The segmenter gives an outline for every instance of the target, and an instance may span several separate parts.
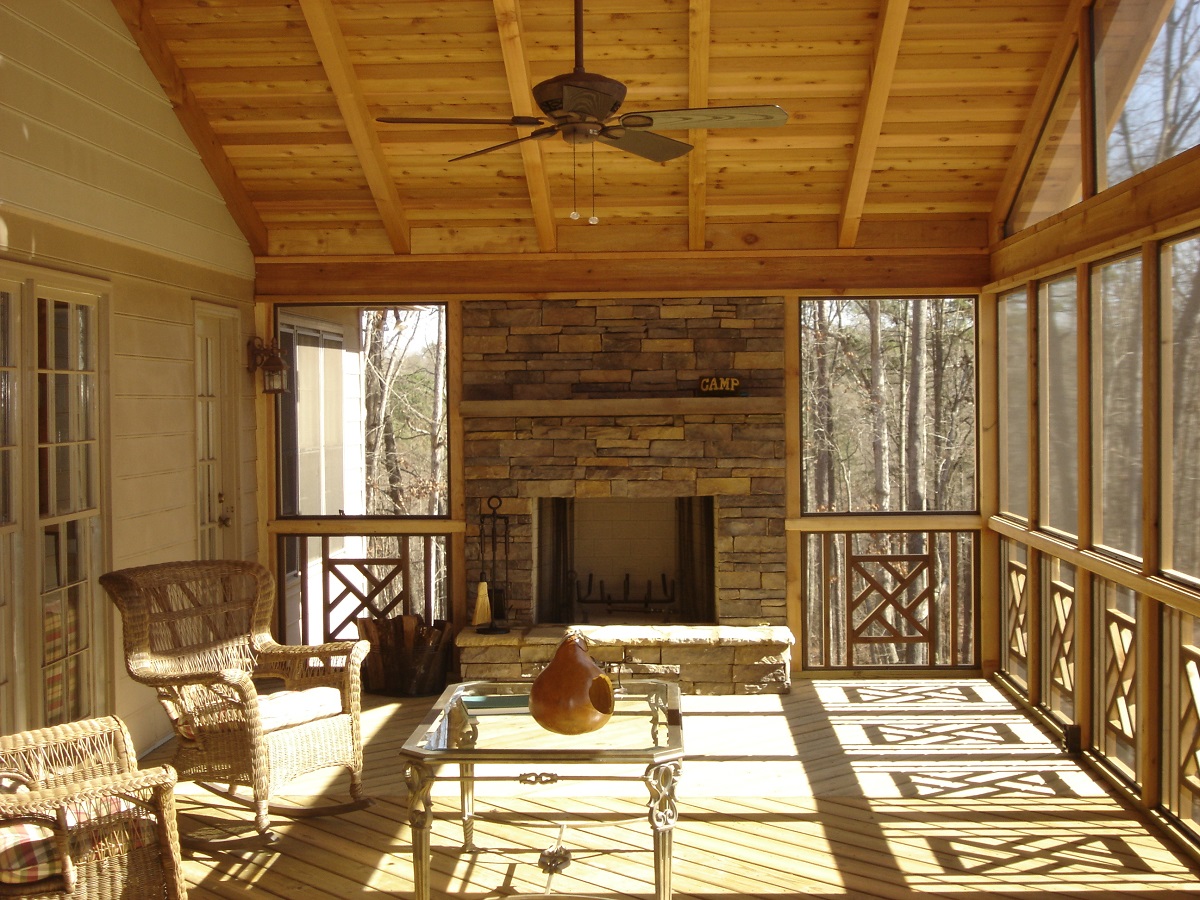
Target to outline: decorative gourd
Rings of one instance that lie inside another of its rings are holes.
[[[561,734],[574,735],[597,730],[607,723],[614,710],[614,695],[611,680],[587,654],[585,638],[578,634],[572,633],[567,635],[559,645],[552,660],[533,682],[529,696],[529,709],[532,716],[544,729]]]

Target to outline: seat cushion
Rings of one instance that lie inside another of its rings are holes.
[[[0,824],[0,883],[11,884],[29,884],[62,873],[62,865],[57,851],[54,830],[49,826],[31,822]]]
[[[293,691],[285,690],[259,696],[259,707],[263,731],[267,733],[307,722],[342,714],[341,691],[334,687],[322,686]]]

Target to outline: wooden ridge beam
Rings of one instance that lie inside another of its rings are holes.
[[[505,69],[514,116],[540,116],[540,111],[534,106],[528,59],[524,46],[523,31],[518,0],[493,0]],[[527,141],[519,145],[539,248],[543,252],[554,252],[557,248],[557,233],[547,174],[544,165],[543,151],[539,141]]]
[[[409,227],[403,205],[392,176],[368,106],[359,84],[341,28],[330,0],[300,0],[300,6],[352,143],[393,250],[397,253],[409,253]]]
[[[129,30],[143,57],[171,103],[178,119],[195,148],[234,220],[255,255],[266,254],[268,247],[268,231],[241,182],[231,162],[194,95],[187,84],[155,22],[141,0],[113,0],[114,6]]]
[[[844,293],[857,291],[974,292],[990,277],[987,250],[897,251],[854,251],[805,251],[755,255],[717,251],[652,254],[611,253],[503,254],[313,258],[259,258],[255,270],[258,297],[285,296],[290,298],[434,296],[561,293],[634,292],[645,297],[696,292],[707,294],[728,292],[764,294],[791,291]]]
[[[880,140],[884,116],[893,86],[901,39],[909,7],[909,0],[883,0],[883,10],[868,87],[857,134],[838,226],[838,246],[844,248],[854,247],[861,222],[868,188]]]

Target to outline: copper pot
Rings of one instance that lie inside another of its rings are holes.
[[[611,680],[588,655],[585,640],[581,635],[572,633],[567,635],[559,645],[552,660],[533,682],[529,696],[529,709],[532,716],[543,728],[557,733],[570,735],[587,733],[601,728],[610,718],[614,709],[614,695]]]

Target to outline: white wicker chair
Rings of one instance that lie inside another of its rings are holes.
[[[187,893],[181,872],[180,853],[173,795],[176,775],[169,765],[139,771],[125,725],[115,717],[91,719],[0,737],[0,843],[4,848],[0,871],[0,897],[50,898],[187,900]]]
[[[169,562],[103,574],[100,580],[122,614],[127,669],[135,681],[154,687],[174,726],[178,744],[173,762],[180,777],[236,798],[235,785],[250,787],[257,831],[271,839],[269,812],[297,815],[337,812],[365,804],[360,777],[363,763],[360,727],[361,665],[370,647],[366,641],[343,641],[314,646],[278,645],[269,631],[276,598],[272,574],[258,563],[226,560]],[[283,785],[306,773],[339,765],[350,773],[350,793],[355,803],[306,809],[273,807],[270,801]],[[282,691],[259,692],[263,678],[282,685]]]

